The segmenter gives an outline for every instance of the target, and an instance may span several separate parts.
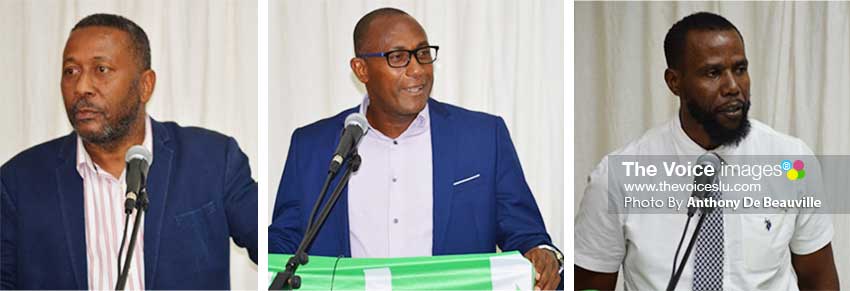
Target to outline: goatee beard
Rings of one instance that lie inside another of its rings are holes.
[[[687,100],[686,107],[691,116],[701,125],[708,135],[713,145],[721,146],[732,145],[737,146],[748,134],[751,126],[747,116],[751,103],[749,100],[744,103],[742,110],[742,119],[737,128],[728,128],[722,125],[717,119],[716,114],[706,111],[694,102]]]
[[[133,126],[137,119],[141,103],[139,100],[138,102],[134,102],[129,111],[124,115],[114,124],[108,124],[104,127],[102,132],[98,134],[88,134],[84,136],[83,135],[79,136],[85,141],[92,144],[96,144],[104,147],[108,147],[127,136],[131,127]]]
[[[106,148],[111,148],[119,141],[128,135],[129,131],[135,124],[138,118],[139,112],[142,105],[139,93],[139,79],[132,81],[131,87],[127,96],[138,96],[125,105],[121,106],[128,106],[127,111],[119,112],[121,115],[115,123],[109,123],[108,120],[101,132],[95,133],[82,133],[76,130],[77,125],[75,120],[69,117],[75,130],[82,140],[88,143],[97,145]],[[71,110],[70,116],[74,116],[79,108],[84,107],[95,107],[90,103],[88,99],[80,99],[74,105]]]

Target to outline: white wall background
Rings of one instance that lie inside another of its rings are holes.
[[[575,125],[574,208],[578,209],[587,181],[587,176],[604,155],[640,136],[647,130],[672,118],[679,106],[678,98],[668,90],[662,76],[666,67],[663,49],[663,41],[668,29],[678,20],[694,12],[707,11],[717,13],[729,19],[743,34],[749,65],[753,106],[749,116],[764,122],[779,131],[801,138],[817,154],[850,155],[850,22],[850,3],[737,2],[637,3],[605,3],[577,2],[575,6]],[[833,217],[835,232],[833,248],[840,278],[845,284],[850,278],[850,215],[837,215]]]
[[[257,5],[255,1],[226,0],[124,0],[118,1],[0,0],[0,102],[0,164],[6,161],[22,150],[51,139],[65,135],[72,131],[63,107],[60,89],[61,58],[65,42],[73,25],[85,16],[99,12],[120,14],[134,21],[146,31],[151,42],[152,67],[157,73],[157,85],[151,101],[146,108],[154,119],[175,121],[184,126],[200,126],[233,136],[250,159],[253,178],[257,178],[257,20]],[[231,244],[231,288],[236,289],[257,289],[257,267],[248,259],[247,252]]]
[[[563,0],[510,1],[477,0],[461,1],[440,0],[406,1],[290,1],[270,0],[269,7],[269,148],[268,218],[270,223],[275,198],[292,133],[295,129],[359,104],[366,90],[350,71],[349,61],[353,54],[352,33],[358,19],[373,9],[389,6],[402,9],[418,20],[424,28],[431,44],[440,45],[440,53],[434,69],[435,80],[432,95],[438,100],[502,116],[510,131],[528,182],[537,201],[549,232],[557,246],[563,246],[564,198],[563,166],[564,114],[563,57],[564,45]]]

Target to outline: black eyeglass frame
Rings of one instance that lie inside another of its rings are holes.
[[[393,68],[400,68],[407,67],[410,63],[410,62],[414,57],[421,64],[430,64],[434,63],[437,59],[438,52],[439,50],[439,46],[427,46],[421,47],[411,50],[400,49],[384,52],[368,53],[356,55],[356,57],[361,58],[380,57],[384,57],[386,60],[388,65]],[[396,66],[392,65],[389,58],[390,54],[396,53],[399,52],[407,52],[407,60],[404,65]],[[419,58],[418,52],[427,49],[434,49],[434,55],[432,59],[428,62],[424,62],[421,60]]]

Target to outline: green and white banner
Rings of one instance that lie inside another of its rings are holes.
[[[300,290],[475,290],[532,290],[534,285],[534,269],[530,262],[517,251],[494,254],[478,254],[399,258],[345,258],[310,256],[308,265],[298,267],[297,273],[303,281]],[[285,270],[285,264],[291,255],[269,254],[269,285],[277,273]]]

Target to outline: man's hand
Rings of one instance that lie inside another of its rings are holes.
[[[533,248],[525,253],[524,257],[531,261],[537,273],[536,276],[537,283],[535,286],[535,290],[553,290],[558,287],[561,279],[559,273],[560,264],[555,255],[555,254],[548,250],[539,248]]]

